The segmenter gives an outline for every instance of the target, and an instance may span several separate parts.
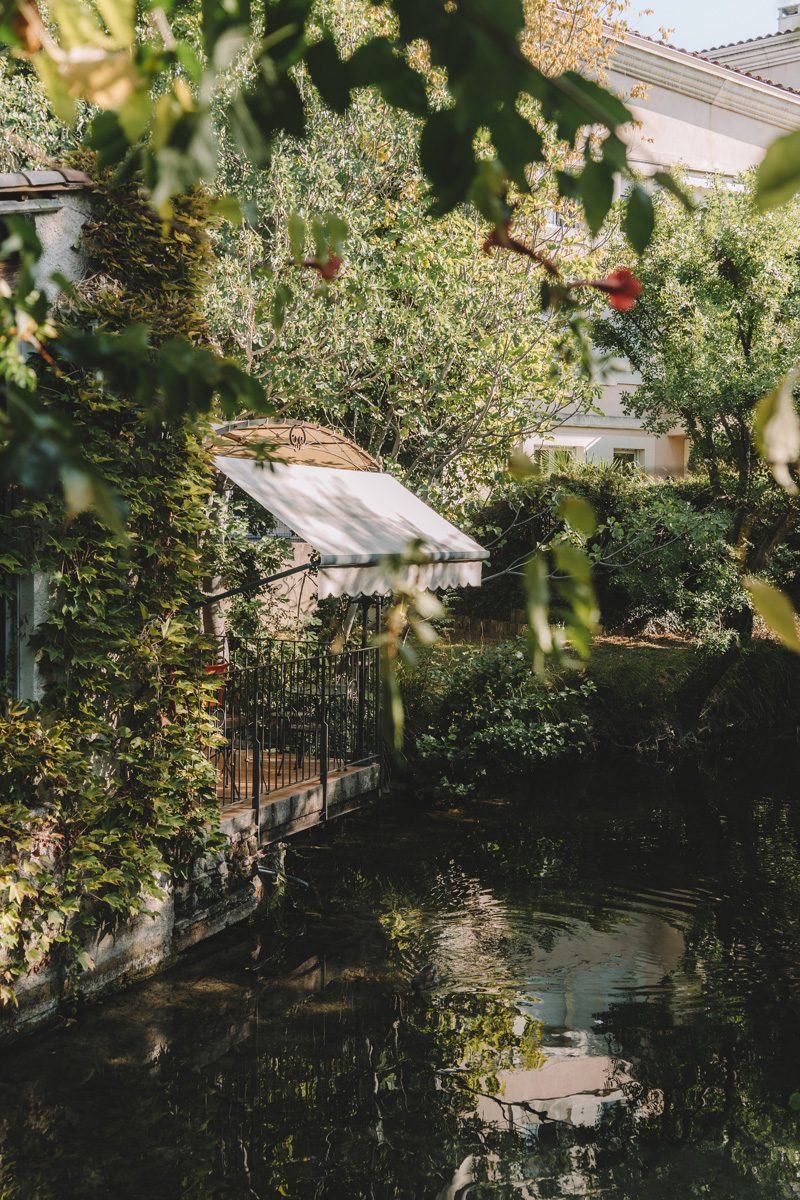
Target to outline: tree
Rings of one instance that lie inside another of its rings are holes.
[[[86,0],[76,21],[74,5],[57,0],[48,9],[53,25],[45,25],[34,3],[4,5],[0,35],[36,68],[57,115],[67,122],[88,117],[86,139],[104,165],[117,165],[126,178],[139,170],[153,203],[167,223],[172,219],[174,197],[216,177],[219,147],[214,114],[223,112],[225,130],[256,170],[266,166],[279,133],[303,141],[308,128],[308,101],[298,76],[301,65],[327,108],[342,114],[364,88],[416,119],[414,140],[433,212],[444,215],[469,200],[495,232],[495,245],[517,248],[509,233],[511,188],[528,191],[530,167],[536,164],[556,179],[560,194],[580,200],[595,231],[610,207],[613,176],[630,171],[618,130],[631,118],[622,102],[573,70],[552,76],[537,68],[523,52],[524,14],[521,0],[510,0],[500,8],[480,0],[457,6],[426,0],[399,0],[377,9],[378,27],[368,39],[343,51],[327,29],[314,29],[311,0],[280,0],[266,5],[263,20],[254,19],[247,2],[204,7],[200,24],[190,9],[188,27],[201,35],[199,49],[190,36],[175,36],[185,12],[179,11],[172,29],[161,7],[147,8],[137,26],[134,6],[121,0],[96,8]],[[106,340],[98,333],[70,342],[68,329],[54,333],[27,266],[38,250],[17,226],[1,252],[27,251],[16,295],[2,298],[3,353],[13,365],[19,328],[36,354],[70,354],[88,368],[113,376],[115,362],[138,374],[140,387],[154,392],[153,417],[207,414],[216,395],[227,409],[265,409],[268,401],[249,376],[184,340],[154,348],[142,333]],[[8,476],[45,488],[52,478],[28,470],[36,427],[47,420],[32,364],[25,370],[6,371],[2,466]],[[84,488],[71,490],[71,505],[101,502],[101,482],[83,467],[68,424],[49,420],[50,437],[63,479],[84,471]],[[634,242],[643,243],[648,235],[649,196],[635,183],[628,225]],[[551,155],[554,136],[560,144],[586,147],[566,170]],[[315,258],[329,272],[333,246],[323,232]],[[226,197],[219,210],[233,216],[238,206]],[[181,383],[187,372],[193,376],[192,401]],[[580,132],[590,126],[602,132],[587,141]],[[536,127],[539,120],[551,129],[547,137]],[[524,114],[534,104],[537,123]],[[553,27],[563,28],[553,6]]]
[[[717,183],[695,213],[687,213],[669,197],[659,197],[657,231],[638,268],[644,291],[636,310],[622,317],[612,311],[596,322],[595,335],[601,346],[626,356],[642,377],[642,384],[625,401],[628,412],[643,419],[647,429],[661,434],[678,424],[690,435],[694,465],[707,471],[714,491],[733,505],[736,514],[730,537],[738,547],[744,572],[759,572],[798,520],[797,501],[774,485],[758,454],[757,405],[800,358],[800,207],[798,201],[768,214],[757,211],[749,179],[741,189]]]
[[[336,117],[309,96],[307,136],[302,143],[279,138],[269,170],[253,173],[233,146],[223,141],[220,184],[243,200],[253,222],[219,232],[217,285],[208,300],[213,326],[223,350],[238,358],[263,384],[267,396],[280,412],[341,428],[439,500],[457,501],[494,481],[514,445],[551,424],[560,411],[589,405],[593,383],[575,357],[564,353],[570,330],[559,313],[542,311],[536,261],[519,255],[488,255],[481,249],[487,232],[463,207],[434,221],[426,220],[425,181],[414,152],[417,119],[372,96],[359,96],[345,114]],[[531,194],[519,197],[514,226],[529,247],[585,276],[591,273],[599,251],[586,246],[574,202],[560,199],[552,178],[531,176]],[[347,213],[346,265],[333,286],[301,264],[314,262],[310,214]],[[551,23],[560,36],[555,45],[541,45],[545,11],[535,4],[535,46],[554,66],[602,59],[602,42],[596,25]],[[322,6],[320,16],[342,50],[351,50],[366,39],[376,19],[350,0],[335,0]],[[585,21],[599,10],[594,2],[579,5]]]

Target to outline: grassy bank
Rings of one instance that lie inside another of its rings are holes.
[[[604,637],[597,641],[586,669],[553,674],[542,681],[531,673],[522,638],[488,647],[441,643],[426,654],[403,681],[408,717],[408,758],[433,787],[471,793],[528,777],[538,769],[580,758],[648,757],[669,760],[729,743],[761,745],[775,739],[800,739],[800,661],[769,640],[757,641],[729,668],[710,693],[698,716],[687,717],[686,695],[714,662],[707,651],[692,641],[671,637]]]

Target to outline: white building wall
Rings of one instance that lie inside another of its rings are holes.
[[[59,288],[52,278],[54,273],[59,273],[74,284],[84,276],[86,259],[81,243],[81,231],[89,216],[90,210],[90,201],[88,193],[82,191],[64,192],[58,201],[58,209],[35,216],[36,230],[42,245],[42,254],[37,265],[36,278],[53,302],[58,296]]]
[[[759,76],[790,88],[800,88],[800,4],[784,7],[795,10],[793,15],[779,16],[779,30],[766,36],[723,45],[704,51],[704,55],[724,64]]]
[[[791,90],[793,84],[800,88],[800,36],[800,32],[767,37],[750,44],[723,48],[717,53],[727,61],[716,61],[631,33],[613,37],[615,46],[608,86],[625,100],[637,121],[624,131],[632,164],[645,177],[660,169],[684,169],[688,185],[701,194],[713,174],[733,180],[760,162],[769,144],[778,136],[800,128],[800,92]],[[603,387],[599,407],[604,415],[580,417],[554,431],[551,437],[530,439],[525,448],[530,452],[543,445],[577,447],[578,456],[588,461],[611,462],[615,449],[637,449],[645,470],[658,475],[683,475],[689,452],[684,433],[677,428],[661,438],[646,432],[639,421],[624,414],[624,397],[640,382],[634,372],[623,366],[615,381]],[[743,74],[761,64],[761,73],[769,69],[784,86]]]

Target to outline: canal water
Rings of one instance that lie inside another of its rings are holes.
[[[344,1200],[600,1197],[604,1200],[777,1200],[800,1192],[800,932],[800,810],[796,766],[675,775],[588,772],[505,800],[430,809],[395,800],[290,846],[284,868],[294,878],[276,886],[259,922],[198,948],[174,970],[84,1013],[76,1022],[4,1054],[0,1082],[0,1197],[4,1200],[231,1198]]]

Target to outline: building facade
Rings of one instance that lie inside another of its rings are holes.
[[[700,195],[713,175],[733,181],[761,161],[769,144],[779,136],[800,128],[800,3],[780,5],[778,12],[778,30],[760,37],[695,53],[631,32],[610,35],[614,45],[609,87],[626,101],[637,122],[625,131],[632,166],[645,177],[663,169],[682,168],[689,186]],[[604,463],[633,462],[655,476],[680,476],[685,472],[689,451],[688,438],[679,427],[660,437],[645,430],[642,421],[625,413],[625,397],[639,384],[636,374],[622,362],[614,382],[603,387],[597,413],[571,416],[552,433],[530,441],[527,448],[551,463],[561,456]]]

